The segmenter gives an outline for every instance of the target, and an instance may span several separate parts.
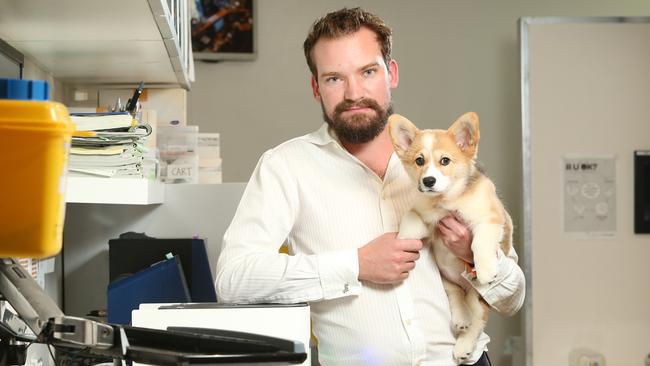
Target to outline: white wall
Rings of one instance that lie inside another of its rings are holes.
[[[478,112],[481,118],[482,136],[479,158],[496,184],[515,222],[515,238],[520,242],[522,196],[521,179],[521,132],[517,19],[523,16],[629,16],[650,14],[650,2],[643,0],[495,0],[491,1],[461,0],[408,1],[380,0],[349,1],[259,0],[258,5],[258,58],[252,62],[196,63],[196,80],[188,97],[188,116],[190,123],[199,125],[202,132],[221,132],[224,181],[246,181],[262,152],[285,140],[314,130],[322,123],[320,107],[312,100],[309,88],[309,75],[302,52],[302,43],[309,27],[314,20],[329,11],[344,7],[362,6],[382,16],[394,30],[394,57],[400,65],[400,86],[394,95],[395,109],[425,128],[444,128],[463,112],[470,110]],[[507,334],[519,334],[519,317],[510,320],[493,315],[487,329],[492,338],[491,353],[496,364],[505,365],[510,361],[499,356]]]

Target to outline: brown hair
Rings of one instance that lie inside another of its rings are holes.
[[[346,8],[329,13],[315,22],[311,27],[303,45],[305,57],[310,70],[313,76],[317,76],[316,66],[312,58],[311,52],[317,41],[321,38],[327,38],[334,39],[354,33],[364,26],[377,34],[377,40],[380,45],[383,58],[387,66],[391,58],[392,38],[392,31],[384,22],[381,18],[358,7],[350,9]]]

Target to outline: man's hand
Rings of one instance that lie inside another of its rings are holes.
[[[421,250],[423,245],[421,240],[410,240],[396,239],[397,233],[394,232],[390,233],[386,233],[380,236],[358,249],[359,265],[359,280],[363,280],[381,284],[387,284],[398,283],[407,278],[409,273],[415,266],[415,261],[420,258],[419,250]]]
[[[471,247],[472,239],[472,234],[467,225],[462,220],[455,216],[450,215],[440,220],[440,221],[437,227],[444,245],[456,256],[466,262],[470,263],[474,263],[473,254]]]

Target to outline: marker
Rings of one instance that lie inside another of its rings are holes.
[[[144,86],[144,81],[141,81],[138,86],[133,95],[129,100],[129,101],[126,107],[126,111],[133,115],[134,115],[137,109],[137,103],[140,96],[143,90]]]

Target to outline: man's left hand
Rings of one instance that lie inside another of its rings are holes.
[[[437,228],[444,245],[456,256],[466,262],[471,264],[474,263],[473,254],[471,248],[472,238],[473,240],[472,234],[467,225],[459,218],[453,215],[449,215],[439,221]]]

